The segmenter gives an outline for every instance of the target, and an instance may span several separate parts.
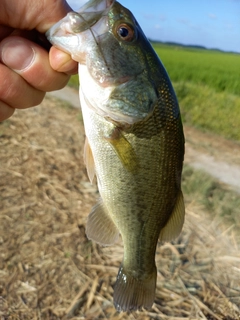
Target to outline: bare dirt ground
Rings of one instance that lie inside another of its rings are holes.
[[[82,158],[84,139],[84,131],[79,110],[71,108],[53,98],[47,98],[39,107],[18,112],[7,121],[0,124],[0,303],[0,320],[31,319],[109,319],[113,320],[126,319],[138,319],[181,320],[185,319],[234,320],[240,319],[240,242],[232,227],[227,229],[216,221],[211,221],[201,208],[194,206],[190,200],[186,202],[187,211],[186,220],[182,234],[176,241],[158,246],[156,257],[158,276],[155,302],[151,310],[129,314],[116,312],[112,303],[113,287],[123,252],[121,240],[116,246],[103,248],[89,241],[85,235],[85,225],[87,216],[98,196],[97,189],[88,182]],[[239,166],[239,146],[228,142],[224,143],[210,135],[207,141],[204,135],[190,128],[186,128],[187,151],[191,148],[197,152],[234,166]],[[186,162],[199,158],[187,153]]]

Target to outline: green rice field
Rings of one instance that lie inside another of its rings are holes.
[[[199,49],[154,43],[153,46],[160,58],[166,68],[178,97],[184,123],[204,130],[212,132],[233,140],[240,141],[240,54],[228,53],[219,51]],[[77,87],[78,83],[77,75],[71,78],[69,85]]]
[[[240,94],[240,54],[228,53],[220,51],[208,50],[158,44],[153,44],[153,46],[166,68],[172,81],[177,82],[181,81],[194,83],[195,84],[199,84],[206,85],[219,92],[223,91],[234,94]]]

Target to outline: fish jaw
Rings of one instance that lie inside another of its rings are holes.
[[[107,20],[107,15],[115,0],[91,0],[81,7],[79,12],[69,12],[65,17],[55,24],[46,32],[46,36],[51,43],[58,48],[65,52],[69,53],[73,59],[78,62],[83,63],[83,56],[86,52],[86,43],[89,44],[89,39],[92,39],[96,41],[97,38],[108,31]]]
[[[85,26],[83,26],[83,30],[81,33],[79,30],[81,26],[81,23],[85,23],[82,17],[78,13],[74,12],[68,12],[67,16],[54,25],[47,31],[46,35],[48,39],[54,46],[71,55],[72,59],[80,63],[86,64],[85,58],[90,46],[89,47],[89,42],[91,42],[93,47],[97,45],[96,40],[98,36],[107,32],[107,20],[106,16],[102,17],[94,26],[89,29],[84,30]],[[76,33],[75,28],[78,28]]]
[[[139,57],[131,51],[132,44],[125,46],[123,55],[117,53],[123,50],[123,46],[116,35],[115,24],[121,25],[122,21],[122,16],[126,17],[127,23],[131,24],[136,36],[138,33],[138,25],[131,13],[117,2],[111,1],[95,1],[88,2],[88,7],[83,7],[81,13],[71,12],[63,19],[49,30],[47,34],[48,38],[52,44],[64,51],[68,52],[74,60],[78,61],[80,65],[86,66],[87,72],[79,72],[81,90],[89,107],[95,110],[95,112],[109,120],[122,126],[127,126],[146,119],[152,114],[155,104],[158,99],[158,94],[151,78],[146,72],[144,64],[146,58],[143,53],[141,59],[142,63],[139,63]],[[88,10],[95,4],[96,8],[93,10],[101,10],[94,12]],[[116,21],[111,16],[115,14],[119,17]],[[132,66],[126,67],[126,60]],[[137,48],[138,54],[141,48]]]
[[[132,99],[128,98],[129,99],[125,98],[123,93],[121,99],[118,99],[118,96],[120,96],[121,92],[128,91],[128,87],[132,85],[134,87],[135,80],[130,79],[126,79],[126,81],[122,81],[122,83],[114,84],[112,78],[107,76],[103,79],[106,84],[108,81],[108,86],[104,87],[98,85],[92,78],[88,71],[87,67],[81,63],[79,67],[80,93],[80,98],[82,109],[89,108],[95,111],[99,115],[107,119],[111,122],[126,127],[149,117],[151,113],[151,105],[148,109],[144,104],[140,113],[139,111],[141,106],[140,102],[137,109],[134,108],[134,96]],[[152,95],[151,99],[154,100],[155,98],[155,93],[152,89],[151,93]],[[140,87],[134,92],[140,91]],[[144,86],[141,91],[144,92]],[[143,81],[143,85],[145,84]]]
[[[52,26],[46,33],[46,35],[48,39],[53,45],[67,53],[72,54],[72,51],[75,50],[80,47],[79,38],[77,35],[72,32],[71,26],[71,22],[74,16],[74,14],[77,18],[79,16],[73,12],[69,12],[71,13],[68,13],[66,17],[65,17],[57,23]]]

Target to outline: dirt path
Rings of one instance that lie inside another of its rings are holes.
[[[209,133],[204,133],[194,128],[185,126],[184,130],[185,132],[186,145],[185,162],[195,168],[203,170],[231,188],[240,193],[240,144],[233,142]],[[75,89],[65,87],[64,89],[48,93],[48,95],[54,96],[69,103],[76,108],[80,108],[78,93]]]
[[[211,134],[202,132],[191,127],[185,127],[186,147],[185,162],[195,168],[203,170],[231,188],[240,193],[240,144],[227,140],[216,135]]]

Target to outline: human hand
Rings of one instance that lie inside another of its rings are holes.
[[[59,89],[65,86],[69,79],[69,75],[77,72],[77,63],[73,61],[69,55],[51,46],[50,51],[46,50],[46,40],[44,34],[51,26],[66,15],[71,9],[64,0],[57,1],[53,0],[43,1],[45,0],[23,0],[19,1],[11,0],[1,0],[0,7],[0,121],[7,119],[14,113],[15,108],[26,108],[37,105],[42,101],[47,91],[51,91]]]

